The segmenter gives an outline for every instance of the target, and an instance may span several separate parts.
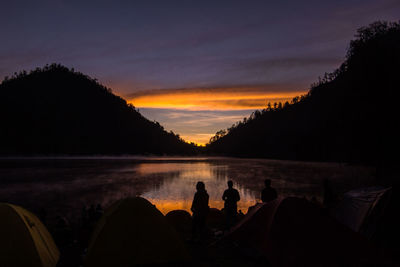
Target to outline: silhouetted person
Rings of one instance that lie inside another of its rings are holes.
[[[87,206],[83,206],[81,212],[81,223],[83,227],[86,227],[88,225],[89,221],[88,211],[86,207]]]
[[[64,217],[57,215],[56,220],[55,227],[53,231],[53,235],[56,242],[59,247],[64,247],[70,245],[71,245],[73,238],[72,234],[72,230],[69,223]]]
[[[270,179],[266,179],[264,180],[265,188],[262,190],[261,195],[261,199],[263,203],[269,202],[277,198],[277,193],[275,189],[271,187],[271,181]]]
[[[95,220],[98,221],[102,216],[104,212],[104,211],[101,206],[100,204],[97,204],[95,212]]]
[[[320,204],[317,199],[316,196],[312,196],[310,200],[310,202],[316,205],[319,205],[320,207]]]
[[[192,239],[195,239],[196,235],[198,234],[200,238],[203,237],[204,233],[206,220],[209,210],[209,196],[206,190],[205,189],[205,184],[200,181],[196,184],[196,188],[197,192],[195,193],[191,208],[192,213],[193,211],[192,230]]]
[[[92,203],[87,211],[88,213],[89,220],[94,218],[95,214],[95,205],[93,204]]]
[[[80,244],[83,248],[87,248],[89,244],[88,243],[90,239],[92,231],[94,226],[93,222],[90,221],[89,214],[89,209],[84,205],[81,211],[81,226],[79,230],[78,237],[79,242]]]
[[[233,183],[232,181],[228,181],[228,189],[225,190],[223,194],[222,199],[225,201],[224,206],[224,210],[226,218],[226,228],[229,229],[234,225],[236,221],[237,211],[237,203],[240,199],[240,197],[239,192],[235,189],[233,187]]]
[[[323,182],[323,205],[328,211],[333,207],[335,200],[335,198],[330,181],[326,179]]]

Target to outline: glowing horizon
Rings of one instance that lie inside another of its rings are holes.
[[[210,88],[161,89],[141,91],[125,96],[127,102],[132,104],[141,111],[145,111],[147,117],[155,117],[153,113],[158,114],[165,114],[166,118],[159,116],[155,121],[163,121],[162,125],[173,131],[188,143],[192,142],[198,145],[204,146],[217,131],[225,129],[229,127],[236,122],[248,116],[254,111],[266,108],[268,102],[274,103],[275,102],[280,103],[289,102],[295,97],[306,93],[306,91],[300,90],[289,90],[283,87],[264,85],[266,86],[220,87]],[[212,116],[208,115],[204,115],[204,112],[215,112]],[[241,114],[235,115],[231,114],[238,111]],[[147,113],[151,109],[151,113]]]
[[[147,91],[135,94],[129,97],[127,101],[138,108],[160,108],[191,110],[245,110],[252,109],[254,110],[266,108],[268,102],[289,102],[295,97],[305,93],[303,90],[295,91],[281,92],[277,90],[269,91],[261,87],[234,87],[230,88],[198,89],[194,88],[177,90],[163,90]]]

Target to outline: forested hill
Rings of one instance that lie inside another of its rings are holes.
[[[94,79],[60,65],[52,64],[43,68],[39,68],[28,73],[23,71],[10,78],[6,77],[0,85],[0,155],[25,155],[38,154],[42,155],[57,154],[120,154],[124,153],[135,154],[190,154],[194,152],[195,147],[182,141],[178,136],[171,132],[167,132],[157,123],[152,122],[143,117],[132,105],[127,104],[125,100],[113,94],[111,90],[101,85]]]
[[[350,42],[345,61],[337,70],[332,73],[327,74],[316,83],[312,85],[310,91],[304,96],[294,98],[290,103],[268,105],[264,110],[254,112],[251,117],[235,124],[227,130],[218,132],[207,146],[207,151],[216,154],[256,157],[263,157],[302,160],[335,161],[375,163],[389,159],[398,153],[399,133],[397,129],[399,124],[398,113],[399,100],[397,96],[400,86],[400,27],[398,23],[377,22],[358,30],[354,40]]]

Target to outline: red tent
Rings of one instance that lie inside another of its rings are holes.
[[[367,240],[347,227],[324,215],[318,207],[304,199],[290,197],[292,198],[279,198],[269,203],[258,204],[250,210],[246,216],[226,237],[246,246],[256,249],[268,258],[272,266],[357,266],[367,264],[382,264],[382,256]]]
[[[345,193],[341,201],[331,210],[330,214],[338,221],[347,226],[351,229],[362,234],[364,236],[368,238],[373,238],[378,224],[384,213],[385,209],[389,202],[392,192],[392,188],[379,187],[375,187],[359,188]]]

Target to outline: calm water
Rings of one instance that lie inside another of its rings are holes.
[[[172,158],[132,157],[120,158],[95,157],[91,158],[60,158],[12,159],[0,159],[0,202],[8,202],[21,205],[35,212],[45,209],[49,216],[61,215],[73,220],[79,217],[83,207],[99,203],[104,207],[121,198],[129,196],[142,196],[150,201],[165,214],[169,211],[176,209],[182,209],[190,211],[191,202],[194,194],[196,181],[203,181],[210,196],[210,207],[223,208],[222,195],[228,180],[232,179],[241,196],[238,208],[246,213],[248,207],[255,204],[259,200],[264,178],[270,178],[279,195],[290,196],[298,196],[310,198],[315,195],[320,200],[322,192],[322,179],[331,179],[337,191],[344,191],[358,186],[370,184],[374,178],[374,169],[370,168],[333,163],[312,163],[256,159],[216,158]]]

